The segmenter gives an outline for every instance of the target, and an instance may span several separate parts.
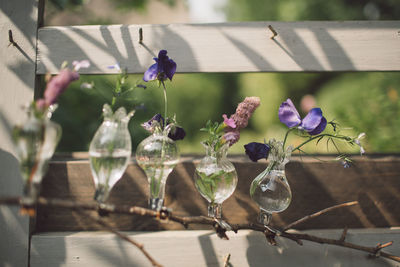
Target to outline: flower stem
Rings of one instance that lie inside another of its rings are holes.
[[[350,141],[349,138],[349,137],[341,135],[323,134],[321,134],[314,136],[305,141],[291,151],[300,150],[301,147],[310,142],[314,140],[319,138],[328,137],[344,140],[346,141]]]
[[[167,98],[167,94],[166,87],[164,81],[162,81],[163,88],[164,98],[164,119],[167,120],[167,104],[168,106]]]
[[[285,148],[285,144],[287,140],[287,138],[289,134],[293,129],[294,128],[289,128],[291,129],[288,129],[285,135],[282,147],[283,147],[283,150]]]

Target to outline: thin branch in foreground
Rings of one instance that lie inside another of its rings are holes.
[[[116,235],[120,238],[130,243],[138,248],[151,263],[154,266],[158,267],[162,267],[162,265],[157,262],[144,248],[144,245],[137,242],[128,236],[118,231],[114,230],[112,226],[111,226],[100,218],[98,216],[97,218],[92,215],[87,213],[82,210],[77,210],[81,215],[86,217],[98,224],[108,231]]]
[[[343,230],[342,234],[339,240],[343,242],[344,242],[347,234],[348,229],[346,226]]]
[[[224,267],[228,267],[231,266],[230,261],[231,254],[230,253],[228,254],[224,257]]]
[[[285,231],[292,228],[297,225],[302,223],[310,219],[314,218],[323,214],[330,211],[340,208],[346,207],[353,206],[358,204],[358,201],[351,201],[353,202],[348,202],[340,204],[333,206],[327,208],[310,215],[304,217],[291,223],[283,228],[283,231]]]
[[[140,207],[134,206],[117,206],[106,204],[100,205],[96,203],[81,203],[68,200],[39,198],[36,203],[26,202],[18,196],[13,198],[0,198],[0,204],[14,205],[18,205],[24,208],[34,207],[34,205],[57,208],[63,208],[73,210],[91,210],[99,212],[136,215],[150,217],[159,220],[168,220],[173,221],[182,225],[186,228],[191,224],[197,224],[213,226],[220,237],[227,231],[231,230],[235,232],[246,229],[260,232],[264,234],[272,245],[275,241],[275,235],[292,240],[300,245],[303,244],[302,240],[324,244],[334,245],[348,248],[366,252],[375,257],[384,257],[400,263],[400,257],[382,251],[383,248],[390,246],[392,242],[370,247],[363,246],[344,241],[347,231],[345,228],[340,239],[335,239],[323,238],[316,236],[297,232],[277,231],[272,231],[263,225],[257,223],[237,224],[231,224],[227,221],[219,222],[212,218],[203,216],[187,216],[187,217],[176,215],[167,209],[159,211],[155,211]],[[354,201],[333,206],[322,210],[313,214],[304,217],[288,225],[285,229],[289,228],[332,210],[340,208],[352,206],[359,203]]]

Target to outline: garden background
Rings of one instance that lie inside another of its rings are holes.
[[[334,119],[340,122],[345,134],[367,133],[367,139],[363,144],[368,152],[381,153],[400,152],[400,103],[400,73],[396,72],[352,73],[330,72],[326,73],[234,73],[176,74],[172,82],[167,82],[169,105],[169,115],[176,114],[177,120],[187,133],[186,138],[178,144],[182,153],[204,153],[200,141],[205,138],[199,129],[203,127],[207,120],[221,121],[224,113],[229,115],[234,113],[237,104],[246,96],[259,96],[262,103],[253,116],[248,127],[242,131],[240,141],[232,147],[231,153],[244,153],[243,145],[251,141],[261,142],[265,139],[282,138],[287,128],[278,120],[278,108],[280,103],[288,98],[292,99],[303,117],[312,106],[321,107],[328,121]],[[272,21],[331,20],[400,20],[400,6],[396,0],[337,0],[333,1],[315,0],[283,0],[279,1],[265,0],[223,0],[215,7],[224,21]],[[158,23],[162,24],[191,22],[191,14],[196,6],[191,3],[178,0],[93,0],[89,1],[77,0],[53,0],[46,4],[45,25],[124,24]],[[61,96],[54,119],[63,126],[63,136],[58,148],[58,152],[87,151],[91,139],[102,120],[101,111],[103,103],[111,101],[113,87],[117,77],[113,75],[82,75],[80,81],[72,84],[65,94]],[[134,148],[149,134],[139,125],[156,114],[163,111],[163,93],[156,83],[148,83],[146,89],[137,87],[119,103],[129,109],[136,108],[137,112],[129,124]],[[126,86],[132,87],[142,82],[142,75],[129,75]],[[337,152],[332,145],[328,151],[325,144],[318,144],[317,153]],[[96,89],[80,89],[81,82],[94,82]],[[358,153],[358,147],[339,147],[342,151]],[[315,151],[314,143],[306,151]],[[295,145],[302,140],[294,140],[290,141]]]

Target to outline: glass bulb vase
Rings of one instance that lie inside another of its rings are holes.
[[[227,143],[217,150],[213,147],[203,144],[206,150],[206,156],[197,164],[194,176],[195,186],[201,195],[209,202],[208,209],[208,216],[220,219],[222,216],[222,203],[232,195],[237,185],[238,180],[237,173],[234,166],[227,158],[227,154],[229,146]]]
[[[27,120],[20,126],[13,127],[13,139],[16,146],[16,150],[20,163],[20,170],[22,175],[24,188],[23,195],[27,198],[34,201],[37,199],[40,193],[42,179],[47,170],[48,162],[54,153],[61,136],[61,127],[56,123],[51,121],[50,119],[57,106],[53,105],[49,107],[44,111],[38,111],[34,103],[27,108]]]
[[[105,104],[103,107],[103,114],[104,120],[96,132],[89,146],[89,152],[90,166],[96,189],[94,199],[100,203],[104,203],[107,199],[112,188],[120,179],[127,168],[132,151],[131,138],[128,128],[129,121],[134,113],[133,111],[127,114],[125,108],[121,107],[114,113],[109,105]]]
[[[272,140],[270,143],[271,150],[268,158],[269,162],[267,168],[256,177],[252,182],[250,188],[250,197],[256,202],[260,208],[260,213],[258,218],[258,222],[266,226],[270,224],[272,214],[284,211],[290,204],[292,196],[291,190],[286,177],[285,170],[285,165],[289,162],[292,149],[290,146],[286,151],[283,150],[282,143]]]
[[[149,207],[153,210],[161,210],[164,204],[165,192],[165,187],[168,176],[179,161],[179,153],[178,148],[175,142],[167,136],[167,133],[160,133],[156,132],[142,141],[138,146],[136,152],[136,159],[138,164],[144,171],[147,177],[149,184],[150,197],[149,198]]]

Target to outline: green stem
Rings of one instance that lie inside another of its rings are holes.
[[[112,97],[111,106],[111,108],[114,112],[114,107],[116,103],[117,97],[115,96]]]
[[[320,134],[312,137],[302,143],[298,146],[293,149],[292,152],[296,150],[300,150],[301,147],[310,142],[316,139],[323,137],[329,137],[344,140],[348,141],[349,137],[341,135],[324,134]]]
[[[166,125],[167,115],[167,103],[168,105],[167,98],[167,94],[166,87],[164,81],[162,81],[163,88],[164,98],[164,117],[165,123]]]
[[[283,144],[282,148],[283,146],[283,150],[284,150],[287,139],[287,138],[289,134],[294,128],[289,128],[291,129],[288,129],[286,133],[284,139]]]

